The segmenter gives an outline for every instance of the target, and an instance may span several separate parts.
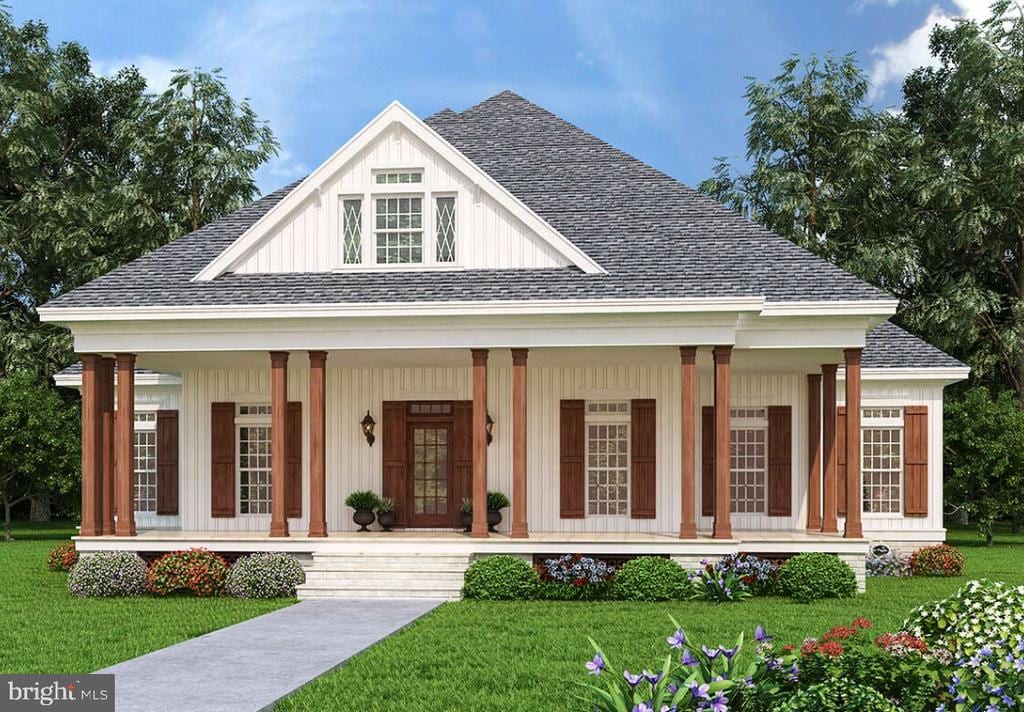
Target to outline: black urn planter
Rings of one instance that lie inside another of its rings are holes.
[[[502,521],[502,515],[500,510],[488,510],[487,515],[488,531],[492,533],[497,533],[496,528]]]
[[[470,532],[472,527],[472,512],[460,512],[460,522],[464,528],[464,532]]]
[[[353,517],[353,521],[361,527],[358,531],[363,532],[369,531],[368,525],[372,524],[375,519],[375,513],[371,510],[355,510]]]
[[[377,520],[384,532],[391,532],[395,521],[395,512],[381,512],[377,514]]]

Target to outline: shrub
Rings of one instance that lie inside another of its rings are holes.
[[[839,678],[834,678],[807,687],[801,690],[780,706],[780,712],[819,712],[823,710],[842,710],[846,712],[897,712],[898,708],[886,699],[882,694],[871,687]]]
[[[376,493],[367,490],[365,491],[353,491],[345,498],[345,505],[355,510],[374,510],[380,505],[380,498]]]
[[[539,578],[542,584],[538,591],[540,597],[562,600],[590,600],[607,597],[611,591],[611,584],[616,572],[615,568],[602,561],[576,554],[569,554],[553,559],[548,559],[538,567]]]
[[[622,565],[616,574],[612,587],[613,595],[617,598],[636,601],[661,601],[682,599],[689,596],[689,581],[686,571],[678,564],[670,559],[648,556],[643,556],[631,560]]]
[[[146,589],[157,595],[168,595],[174,593],[186,593],[202,597],[221,595],[224,590],[228,569],[226,562],[218,555],[201,547],[168,553],[155,561],[150,568],[146,577]]]
[[[886,549],[884,553],[870,552],[866,559],[866,573],[870,576],[908,576],[912,574],[909,557],[896,551]]]
[[[1024,586],[1015,587],[1002,583],[982,579],[969,582],[945,599],[920,606],[913,610],[903,624],[903,630],[923,640],[932,648],[946,649],[953,657],[969,657],[994,640],[1014,640],[1024,635]]]
[[[145,592],[146,570],[145,562],[134,552],[98,552],[81,558],[72,568],[68,580],[68,588],[71,594],[81,597],[137,596]]]
[[[945,709],[981,710],[1004,710],[1019,709],[1018,705],[1024,698],[1024,637],[1009,641],[999,640],[981,648],[969,658],[957,660],[946,677],[948,696],[943,699],[947,704]]]
[[[779,581],[780,590],[798,601],[803,602],[826,598],[841,598],[855,595],[857,589],[856,578],[852,568],[833,554],[809,552],[799,554],[793,557],[782,566]]]
[[[51,550],[48,556],[47,563],[47,568],[51,571],[70,571],[73,566],[78,562],[79,556],[76,550],[74,543],[69,541],[58,545]]]
[[[396,508],[396,504],[393,498],[388,497],[384,497],[379,500],[376,510],[378,514],[390,514],[395,512]]]
[[[464,581],[463,594],[466,598],[486,600],[526,600],[535,596],[539,583],[538,574],[528,563],[519,558],[508,555],[497,555],[475,561],[466,571]]]
[[[257,599],[285,597],[295,597],[296,586],[306,581],[304,571],[298,560],[289,554],[268,552],[248,555],[240,558],[228,570],[225,589],[228,595],[240,598]]]
[[[953,577],[962,575],[966,564],[965,557],[957,548],[944,544],[923,547],[913,552],[910,558],[910,566],[914,575],[921,576],[940,576]]]
[[[753,554],[739,553],[724,556],[714,565],[717,571],[728,574],[733,573],[737,575],[744,586],[754,595],[758,595],[772,592],[778,579],[780,567],[772,561],[760,558]]]
[[[744,600],[752,596],[748,586],[744,584],[742,578],[734,571],[721,571],[716,566],[705,560],[703,564],[703,568],[689,575],[691,590],[691,598],[719,602],[727,602]]]
[[[495,491],[489,491],[487,494],[487,507],[488,511],[498,511],[506,508],[510,506],[510,501],[504,493]]]

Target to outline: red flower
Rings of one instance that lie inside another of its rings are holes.
[[[805,656],[814,654],[818,652],[818,643],[813,640],[808,640],[803,643],[801,647],[801,654]]]
[[[795,648],[795,646],[791,644],[787,644],[781,647],[781,649],[783,653],[788,653],[792,652]]]
[[[834,641],[843,640],[855,636],[857,633],[857,629],[847,626],[836,626],[827,632],[822,636],[822,640],[827,641]]]
[[[819,652],[830,657],[838,657],[844,653],[844,649],[840,643],[834,641],[830,641],[821,644],[819,647]]]
[[[579,577],[574,580],[574,585],[578,587],[582,587],[586,582],[585,578]]]
[[[851,625],[855,628],[860,629],[869,629],[873,627],[873,625],[870,620],[864,617],[858,617],[853,620]]]

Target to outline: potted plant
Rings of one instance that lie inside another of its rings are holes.
[[[374,522],[375,518],[374,510],[380,505],[380,499],[373,491],[354,491],[349,494],[345,501],[345,505],[355,510],[353,517],[353,521],[360,526],[359,531],[364,532],[369,530],[368,526]]]
[[[472,500],[469,498],[463,498],[459,510],[460,522],[464,528],[464,532],[470,532],[472,524]]]
[[[487,493],[487,514],[488,530],[493,533],[497,533],[495,527],[501,523],[502,519],[501,510],[509,506],[510,502],[505,494],[497,491],[492,491]]]
[[[393,499],[389,497],[385,497],[380,499],[376,509],[377,515],[377,520],[384,532],[391,532],[396,519],[395,512],[395,503]]]

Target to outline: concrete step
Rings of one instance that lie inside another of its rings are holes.
[[[362,561],[345,561],[341,560],[323,561],[317,560],[304,567],[307,571],[328,571],[353,573],[382,572],[462,573],[467,569],[469,564],[465,562],[403,562],[381,561],[376,562]]]
[[[356,553],[323,553],[317,552],[312,555],[312,562],[343,562],[355,564],[378,565],[387,563],[404,564],[459,563],[470,563],[470,556],[463,554],[398,554],[376,553],[372,554]]]
[[[306,582],[328,582],[346,586],[350,583],[366,585],[370,584],[380,587],[400,587],[410,583],[427,582],[439,586],[445,586],[462,587],[465,574],[461,571],[448,572],[398,571],[360,571],[356,572],[348,571],[322,570],[318,568],[306,569]]]
[[[460,597],[460,590],[447,588],[397,588],[393,589],[371,588],[340,588],[331,586],[302,584],[297,590],[297,597],[301,600],[324,598],[424,598],[455,600]]]

